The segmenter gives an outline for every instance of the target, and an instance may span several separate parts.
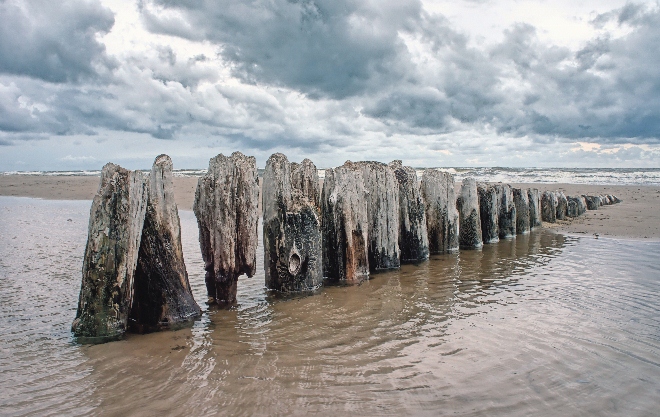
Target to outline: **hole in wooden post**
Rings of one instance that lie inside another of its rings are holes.
[[[289,272],[293,275],[295,275],[299,270],[301,265],[301,261],[300,257],[297,253],[293,252],[290,256],[289,261]]]

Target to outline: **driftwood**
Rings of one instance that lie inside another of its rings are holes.
[[[206,272],[206,283],[209,303],[230,304],[235,302],[238,277],[243,273],[250,277],[254,275],[256,268],[256,259],[259,189],[255,157],[246,156],[235,151],[229,158],[221,154],[210,159],[208,172],[198,180],[193,209],[198,220],[200,245]]]
[[[307,159],[301,164],[291,164],[282,153],[275,153],[268,159],[264,173],[262,191],[265,284],[267,288],[283,292],[292,292],[312,290],[321,286],[323,279],[321,221],[318,203],[320,196],[317,170],[313,163]]]
[[[369,263],[367,250],[368,234],[368,223],[366,193],[363,180],[361,168],[349,161],[340,167],[326,170],[321,197],[322,213],[323,257],[323,274],[331,281],[355,284],[369,278]]]
[[[399,197],[399,238],[400,258],[402,263],[418,262],[429,258],[429,250],[427,224],[424,202],[422,197],[416,170],[411,167],[403,166],[401,161],[397,160],[389,164],[393,170],[398,183]]]
[[[147,203],[147,181],[140,171],[130,171],[108,162],[102,169],[99,188],[93,200],[90,214],[87,243],[83,262],[82,281],[76,318],[72,325],[73,334],[81,340],[100,341],[111,340],[122,336],[127,328],[127,321],[133,298],[133,284]]]
[[[458,234],[458,213],[455,203],[456,200],[454,190],[454,176],[449,173],[439,171],[435,169],[426,169],[423,173],[421,183],[421,190],[425,205],[429,246],[430,253],[437,254],[452,252],[459,249]]]

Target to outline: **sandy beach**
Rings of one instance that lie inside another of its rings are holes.
[[[603,236],[645,239],[660,239],[660,187],[633,185],[629,186],[569,184],[537,184],[512,184],[523,187],[534,187],[542,190],[561,190],[567,195],[582,194],[613,194],[624,201],[620,204],[602,207],[598,210],[590,211],[578,218],[559,221],[554,224],[544,223],[544,227],[550,228],[562,233],[586,235],[597,237]],[[0,178],[0,196],[19,196],[58,200],[91,200],[98,187],[99,178],[95,176],[52,176],[4,175]],[[192,210],[197,177],[174,177],[174,184],[177,204],[180,210]]]

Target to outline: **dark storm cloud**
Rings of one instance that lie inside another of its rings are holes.
[[[525,95],[533,100],[520,102],[519,108],[522,113],[516,117],[510,117],[499,129],[522,134],[548,135],[575,139],[594,138],[601,142],[621,142],[660,143],[660,12],[656,9],[651,10],[638,6],[629,5],[621,9],[595,19],[602,25],[605,19],[613,20],[620,24],[633,23],[633,30],[621,38],[601,37],[593,40],[576,52],[543,44],[539,41],[533,28],[525,25],[515,27],[507,33],[504,42],[493,50],[493,56],[503,67],[514,68],[523,85],[527,85]],[[503,121],[507,114],[501,114]]]
[[[286,86],[306,93],[310,96],[341,98],[354,95],[408,76],[410,63],[405,45],[398,33],[419,25],[422,14],[421,2],[416,1],[383,1],[375,3],[353,0],[288,1],[284,0],[239,2],[229,1],[172,2],[163,0],[143,3],[143,16],[148,28],[153,31],[198,40],[203,38],[221,44],[223,58],[232,63],[234,74],[247,82],[257,81]],[[151,10],[154,3],[160,6],[172,8],[180,12],[183,20],[159,15]]]
[[[0,72],[37,78],[58,83],[77,80],[81,77],[94,75],[96,64],[111,65],[110,61],[105,57],[105,47],[96,38],[97,34],[109,31],[114,23],[114,16],[109,10],[102,7],[98,1],[71,0],[61,1],[35,0],[28,1],[12,0],[0,1]]]
[[[208,39],[221,45],[223,58],[232,63],[234,73],[245,81],[284,86],[306,93],[308,97],[351,98],[362,110],[362,114],[384,123],[389,132],[428,134],[488,126],[505,135],[538,137],[541,142],[553,137],[573,139],[588,138],[605,142],[660,143],[660,22],[658,10],[635,3],[596,17],[592,23],[600,28],[609,22],[632,27],[632,32],[618,39],[606,34],[590,41],[577,51],[542,43],[532,25],[518,23],[506,31],[502,43],[479,49],[468,47],[468,38],[454,30],[444,16],[428,15],[417,1],[398,2],[326,1],[177,2],[154,0],[143,4],[143,17],[152,31],[194,39]],[[404,40],[406,35],[424,44],[437,60],[436,65],[415,61]],[[159,14],[159,8],[174,10],[176,14]]]

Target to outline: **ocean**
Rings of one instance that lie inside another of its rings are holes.
[[[554,183],[577,184],[628,185],[660,185],[660,168],[509,168],[501,167],[479,168],[444,168],[440,167],[436,169],[453,173],[457,181],[461,181],[465,177],[474,177],[481,181],[492,182],[519,183],[542,183],[549,184]],[[35,175],[58,176],[100,176],[100,170],[87,170],[83,171],[13,171],[1,172],[0,175]],[[174,176],[183,177],[197,177],[206,173],[206,169],[174,169]],[[319,169],[319,177],[324,179],[325,169]],[[419,177],[425,168],[416,168]],[[264,169],[259,169],[260,177]]]
[[[144,335],[130,335],[120,341],[97,345],[79,345],[69,331],[76,312],[90,201],[54,201],[17,197],[0,197],[0,416],[121,415],[338,415],[575,416],[579,415],[656,416],[660,392],[660,241],[566,236],[542,229],[472,251],[436,256],[417,265],[404,265],[400,270],[376,274],[360,286],[327,286],[313,295],[284,297],[264,289],[263,256],[259,253],[257,276],[239,279],[237,305],[228,311],[205,307],[204,271],[197,238],[197,225],[192,211],[180,211],[184,255],[194,295],[205,313],[188,328]],[[660,170],[597,170],[612,181],[658,184]],[[480,171],[496,180],[520,183],[529,171],[495,169]],[[591,180],[585,170],[553,170],[557,182]],[[455,170],[459,176],[471,172]]]

